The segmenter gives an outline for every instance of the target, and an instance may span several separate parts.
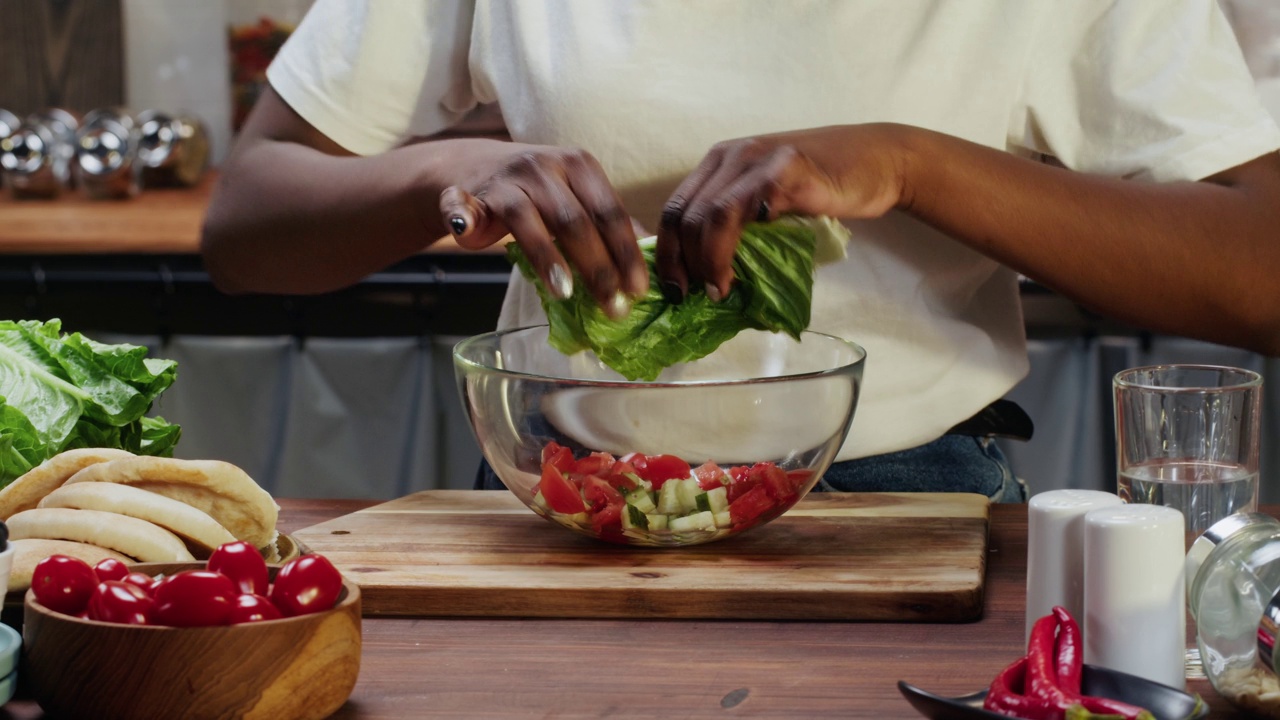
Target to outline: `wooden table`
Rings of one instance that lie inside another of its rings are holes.
[[[978,689],[1022,651],[1025,593],[1026,505],[994,505],[992,511],[985,615],[980,622],[956,625],[925,624],[443,619],[365,619],[361,675],[352,697],[336,718],[529,718],[608,717],[671,718],[772,717],[919,718],[895,688],[899,678],[940,693],[959,694]],[[368,501],[280,500],[282,528],[290,532],[373,504]],[[1239,718],[1205,681],[1194,681],[1189,689],[1202,695],[1213,708],[1212,718]],[[13,701],[5,709],[10,718],[41,717],[33,702]]]

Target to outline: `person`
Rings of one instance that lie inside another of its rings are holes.
[[[251,114],[216,188],[203,232],[205,263],[217,286],[228,292],[316,293],[343,287],[451,233],[462,248],[481,249],[513,235],[553,293],[568,294],[575,270],[605,310],[619,316],[648,284],[630,217],[657,231],[658,276],[673,300],[695,291],[723,297],[733,281],[730,260],[743,223],[790,213],[839,217],[853,232],[847,259],[818,270],[811,328],[855,340],[868,350],[865,385],[848,439],[819,487],[838,490],[970,490],[1004,501],[1026,497],[987,432],[969,430],[1029,369],[1017,279],[1019,272],[1096,311],[1140,327],[1280,354],[1280,130],[1263,109],[1226,20],[1213,0],[1058,2],[1054,0],[794,2],[790,3],[443,0],[319,0],[267,71],[271,87]],[[530,284],[514,276],[499,319],[500,328],[535,324],[544,318]],[[511,142],[456,133],[475,113],[499,108]]]

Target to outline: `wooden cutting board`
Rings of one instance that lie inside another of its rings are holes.
[[[508,492],[423,491],[293,533],[303,545],[324,555],[361,586],[365,615],[843,620],[959,622],[977,619],[982,613],[988,513],[988,498],[975,494],[893,493],[812,493],[781,518],[739,536],[688,548],[659,549],[616,546],[573,533],[535,515]]]

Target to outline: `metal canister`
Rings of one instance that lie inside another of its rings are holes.
[[[138,159],[138,132],[132,119],[129,115],[118,116],[109,112],[101,112],[79,129],[76,140],[76,173],[82,188],[88,197],[99,199],[113,199],[133,197],[139,193],[142,166]]]
[[[70,186],[71,178],[68,149],[75,152],[64,136],[66,125],[59,120],[45,122],[48,118],[33,114],[22,122],[14,132],[0,140],[0,167],[4,172],[7,185],[15,198],[54,198],[64,189]]]
[[[80,126],[79,116],[66,109],[55,107],[50,107],[27,116],[24,121],[25,125],[46,127],[52,138],[52,143],[49,149],[60,183],[67,188],[75,187],[75,177],[72,166],[76,152],[75,147],[76,133]]]
[[[196,117],[184,115],[172,115],[156,110],[146,110],[139,114],[138,121],[140,132],[139,159],[143,166],[143,183],[147,186],[170,186],[189,187],[196,184],[207,167],[210,153],[208,132],[203,123]]]
[[[17,130],[20,124],[18,117],[6,109],[0,108],[0,140],[10,136]]]

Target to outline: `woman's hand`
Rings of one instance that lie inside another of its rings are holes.
[[[491,245],[510,233],[523,250],[547,288],[559,298],[568,298],[573,290],[571,267],[577,268],[593,296],[610,315],[618,318],[629,312],[630,296],[641,296],[649,287],[648,272],[638,248],[632,221],[596,159],[582,150],[479,140],[452,146],[465,175],[463,180],[445,189],[440,196],[440,211],[447,230],[463,248],[476,249]]]
[[[702,283],[713,301],[728,294],[733,277],[731,264],[741,230],[749,222],[776,219],[780,214],[825,215],[849,219],[878,217],[904,201],[904,171],[906,148],[898,125],[878,124],[828,127],[726,141],[716,145],[673,194],[663,210],[657,243],[657,266],[667,294],[682,297],[692,283]]]

